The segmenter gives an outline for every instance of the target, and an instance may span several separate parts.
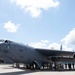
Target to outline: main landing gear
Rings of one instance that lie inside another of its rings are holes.
[[[26,69],[37,70],[41,68],[34,62],[30,64],[28,64],[26,65]]]

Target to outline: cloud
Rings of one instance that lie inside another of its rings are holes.
[[[48,48],[53,49],[60,49],[60,44],[54,42],[54,43],[48,45]]]
[[[58,7],[59,6],[59,2],[56,0],[11,0],[11,2],[15,2],[17,6],[18,6],[22,7],[20,8],[23,9],[27,12],[29,12],[31,16],[35,18],[38,17],[39,17],[43,10],[47,10],[53,7],[54,8]]]
[[[47,49],[51,49],[60,50],[60,48],[61,44],[55,43],[57,42],[51,43],[47,40],[42,40],[39,42],[30,43],[29,45],[36,48],[41,48],[45,49],[43,48]],[[66,45],[62,45],[62,49],[66,51],[71,51],[74,50]]]
[[[46,48],[47,45],[49,41],[47,40],[42,40],[39,42],[35,42],[28,44],[31,46],[37,48]]]
[[[49,44],[48,48],[50,48],[60,50],[61,44],[55,43],[55,42],[51,44]],[[70,51],[74,50],[66,45],[62,45],[62,50]]]
[[[6,22],[8,23],[4,23],[4,27],[8,32],[12,32],[13,33],[17,32],[17,31],[20,26],[20,24],[17,24],[17,25],[13,23],[10,21]]]
[[[61,41],[65,43],[66,45],[70,44],[75,45],[75,28],[69,32]]]
[[[74,44],[75,46],[75,28],[73,28],[64,38],[59,41],[63,42],[62,49],[63,47],[63,50],[69,51],[73,51],[74,48],[75,50]],[[60,48],[61,44],[54,42],[55,43],[51,43],[47,40],[41,40],[43,41],[33,43],[31,44],[30,45],[36,48],[42,48],[53,49],[60,50]]]

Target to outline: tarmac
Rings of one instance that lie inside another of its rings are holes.
[[[0,75],[75,75],[75,71],[70,70],[72,71],[55,71],[45,70],[39,71],[41,70],[31,71],[33,70],[28,70],[21,68],[15,68],[11,66],[13,65],[1,64],[0,65]]]

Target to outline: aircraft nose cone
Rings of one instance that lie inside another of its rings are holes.
[[[0,56],[1,54],[1,45],[0,47]]]
[[[2,44],[0,44],[0,52],[2,48]]]
[[[1,43],[0,45],[0,51],[1,49]]]
[[[2,55],[2,44],[0,44],[0,58]]]

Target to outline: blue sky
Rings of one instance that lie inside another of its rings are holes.
[[[26,44],[30,44],[30,45],[35,47],[46,48],[44,47],[48,48],[55,47],[53,48],[59,49],[60,44],[63,44],[64,49],[68,49],[66,50],[72,49],[70,50],[75,49],[74,47],[75,41],[75,33],[74,35],[75,29],[75,1],[73,0],[40,0],[42,1],[38,0],[0,0],[0,38],[3,39],[1,38],[9,39],[14,41],[21,42]]]

